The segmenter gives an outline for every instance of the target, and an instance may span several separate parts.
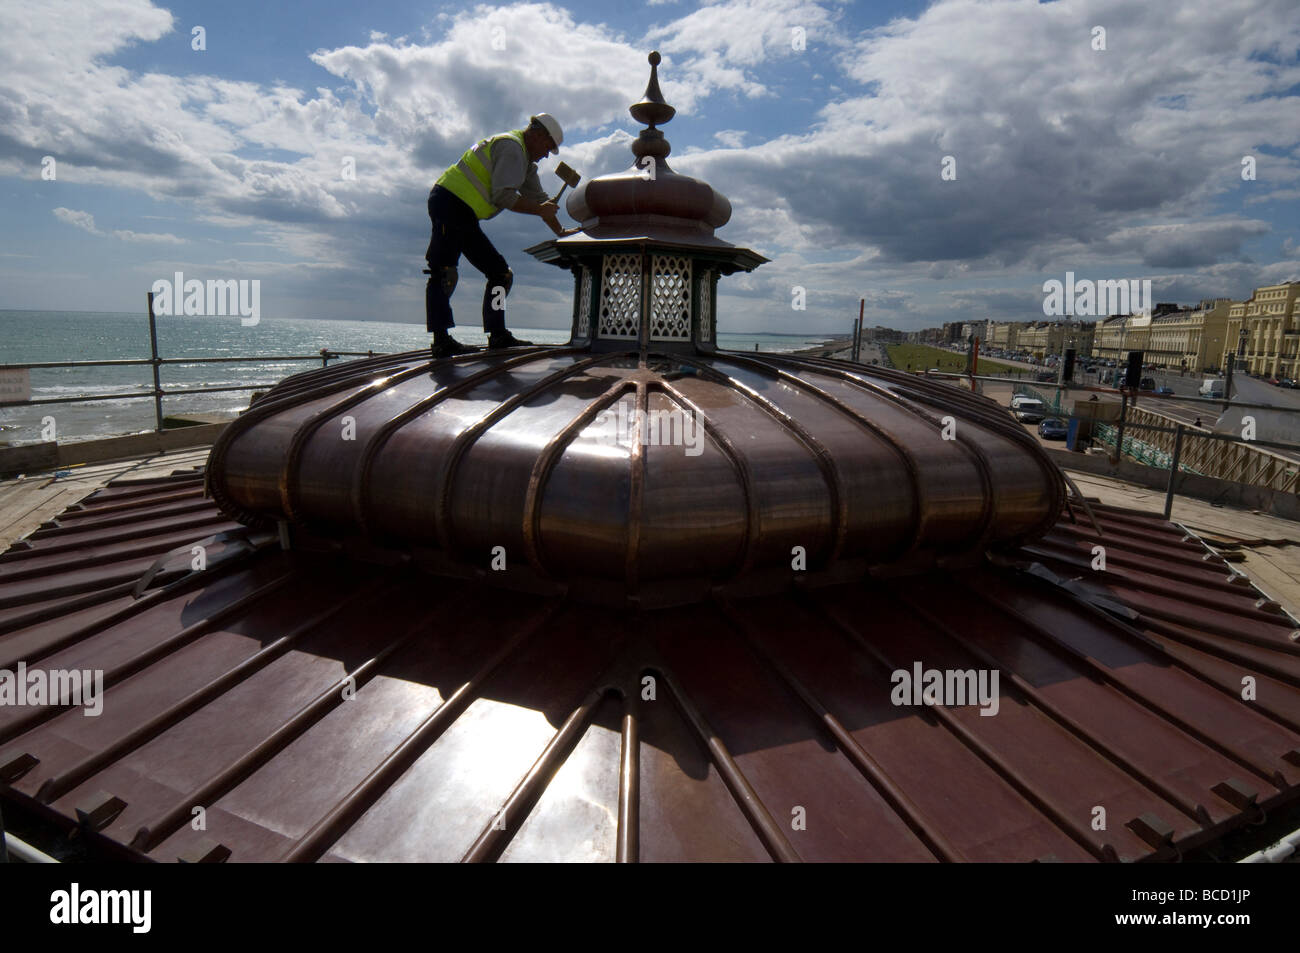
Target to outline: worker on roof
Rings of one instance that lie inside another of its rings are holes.
[[[527,129],[507,131],[481,140],[439,177],[428,198],[428,209],[432,224],[432,236],[426,254],[430,275],[426,291],[426,322],[434,337],[431,349],[434,360],[479,350],[456,341],[449,332],[454,323],[449,299],[458,281],[458,264],[462,254],[487,277],[482,307],[483,328],[488,335],[489,351],[530,344],[514,337],[505,327],[505,301],[514,277],[507,263],[480,228],[480,220],[491,219],[503,209],[538,216],[558,235],[564,234],[557,217],[558,206],[542,191],[535,162],[556,151],[564,138],[560,124],[547,112],[531,116]]]

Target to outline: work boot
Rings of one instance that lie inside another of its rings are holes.
[[[431,355],[433,360],[439,360],[465,354],[476,353],[481,348],[462,344],[449,335],[440,339],[436,337],[431,346]]]
[[[516,338],[507,330],[493,332],[489,335],[488,350],[499,350],[513,347],[532,346],[532,342],[521,340]]]

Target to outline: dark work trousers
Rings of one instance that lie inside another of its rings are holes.
[[[457,266],[462,255],[487,278],[482,305],[483,330],[489,333],[503,330],[505,326],[505,311],[492,309],[493,286],[507,284],[508,264],[483,232],[474,211],[452,192],[440,186],[435,186],[429,196],[428,209],[432,224],[432,235],[426,255],[431,274],[426,288],[426,325],[429,332],[448,329],[455,326],[449,296],[444,281],[444,268]]]

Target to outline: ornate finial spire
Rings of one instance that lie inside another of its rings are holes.
[[[662,60],[658,51],[652,51],[647,58],[651,68],[651,74],[642,101],[630,106],[630,112],[634,119],[647,125],[652,129],[658,124],[668,123],[675,114],[675,108],[666,102],[660,89],[657,74],[657,67]]]
[[[665,124],[675,116],[675,109],[665,101],[658,82],[657,68],[662,59],[657,51],[652,51],[647,58],[651,68],[651,75],[642,100],[632,105],[629,110],[633,118],[647,126],[632,144],[631,148],[638,161],[648,156],[653,157],[657,166],[662,166],[663,160],[672,149],[661,131],[655,128],[657,124]]]

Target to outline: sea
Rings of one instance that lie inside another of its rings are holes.
[[[207,414],[234,415],[247,407],[252,391],[267,389],[287,376],[321,366],[320,351],[389,353],[427,349],[431,338],[422,324],[409,323],[265,317],[254,327],[245,327],[238,317],[157,316],[158,356],[183,362],[161,365],[162,389],[241,387],[247,389],[214,393],[166,396],[163,400],[163,415]],[[31,399],[140,393],[143,397],[118,397],[90,402],[0,407],[0,445],[37,442],[51,437],[63,442],[151,430],[155,427],[151,368],[147,365],[36,369],[30,371]],[[13,378],[2,365],[75,361],[149,359],[151,350],[147,315],[138,313],[0,310],[0,387]],[[719,346],[740,351],[791,352],[827,343],[832,335],[719,332]],[[516,336],[536,343],[563,344],[569,339],[569,330],[511,327]],[[479,328],[457,327],[455,335],[462,343],[484,345],[487,338]],[[185,359],[215,357],[257,358],[247,363],[184,363]]]

